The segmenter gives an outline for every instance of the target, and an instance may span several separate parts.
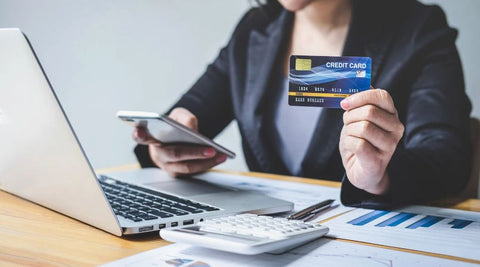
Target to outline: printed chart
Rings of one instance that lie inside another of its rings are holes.
[[[330,228],[328,236],[404,248],[447,255],[480,261],[480,222],[469,219],[446,217],[433,214],[419,214],[401,211],[387,211],[379,210],[357,209],[326,222],[323,224]]]

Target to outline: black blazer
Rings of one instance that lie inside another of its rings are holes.
[[[339,138],[342,127],[342,110],[326,109],[318,120],[313,138],[302,165],[302,176],[332,180],[342,181],[342,201],[348,205],[379,208],[394,204],[399,204],[448,196],[461,190],[469,176],[471,161],[471,148],[468,135],[470,103],[465,93],[461,65],[455,45],[456,31],[448,26],[443,12],[438,6],[427,6],[411,0],[363,0],[354,2],[351,24],[342,54],[346,56],[368,56],[372,58],[372,86],[387,89],[392,96],[401,121],[406,127],[405,133],[387,168],[391,179],[391,190],[387,196],[378,197],[356,188],[346,179],[338,148]],[[235,118],[240,129],[245,157],[250,171],[289,174],[272,145],[266,129],[271,124],[265,121],[272,81],[279,78],[272,74],[278,66],[284,67],[282,60],[291,30],[293,14],[283,9],[277,4],[269,4],[261,8],[252,8],[240,21],[227,45],[190,90],[186,92],[174,106],[187,108],[199,118],[199,132],[213,138]],[[143,166],[152,166],[145,148],[137,147],[137,154]]]

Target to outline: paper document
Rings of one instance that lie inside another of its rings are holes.
[[[476,220],[480,214],[473,212],[465,212],[457,210],[429,207],[415,206],[396,211],[371,210],[367,209],[356,209],[324,223],[330,229],[328,236],[390,246],[410,249],[452,256],[480,261],[480,222]],[[456,215],[454,217],[444,215]]]
[[[353,208],[343,206],[340,202],[340,188],[331,187],[309,184],[259,178],[248,176],[237,175],[214,172],[209,172],[198,175],[194,177],[213,183],[244,190],[257,191],[269,196],[295,203],[294,210],[286,215],[290,214],[327,199],[334,199],[335,201],[330,208],[316,216],[312,221],[320,221],[350,210]]]
[[[453,266],[457,267],[470,266],[475,266],[474,264],[452,260],[416,254],[345,242],[323,238],[290,251],[279,255],[263,254],[252,256],[241,255],[181,244],[175,244],[155,249],[106,264],[101,266],[107,267],[130,266],[140,267],[144,266],[211,267],[261,266],[266,267],[291,266],[329,266],[365,267],[413,266],[427,266],[431,267],[438,266]]]

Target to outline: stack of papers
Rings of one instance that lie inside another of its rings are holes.
[[[253,267],[304,266],[310,267],[315,266],[379,267],[392,266],[442,266],[449,267],[476,266],[475,264],[392,250],[322,238],[318,240],[282,254],[281,255],[263,254],[252,256],[241,255],[182,244],[175,244],[162,247],[106,264],[102,267],[133,266],[137,267],[141,266],[190,267],[242,267],[249,266]]]

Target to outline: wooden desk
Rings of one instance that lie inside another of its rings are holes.
[[[49,265],[61,266],[98,265],[168,244],[169,243],[158,238],[158,233],[146,234],[140,236],[123,238],[117,237],[55,212],[0,190],[0,266],[13,266],[17,265],[42,266]],[[335,182],[257,173],[245,173],[222,171],[228,173],[247,175],[251,175],[264,178],[300,182],[330,186],[339,187],[341,183]],[[443,206],[473,211],[480,211],[480,199],[470,199],[464,201],[450,200]],[[135,165],[111,169],[106,169],[101,171],[116,171],[135,168]],[[420,254],[432,255],[427,253]]]

